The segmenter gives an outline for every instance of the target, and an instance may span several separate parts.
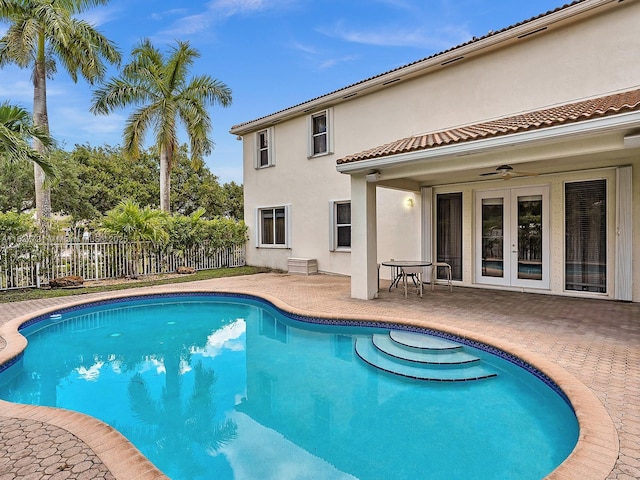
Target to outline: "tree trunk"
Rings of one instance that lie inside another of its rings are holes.
[[[171,155],[167,147],[163,145],[160,152],[160,210],[165,212],[170,213],[170,184],[171,162]]]
[[[38,50],[38,54],[35,62],[33,76],[34,91],[33,110],[33,121],[34,125],[40,127],[48,134],[49,130],[46,95],[46,73],[44,49],[44,36],[40,34]],[[45,175],[40,166],[34,163],[34,177],[37,220],[42,221],[51,217],[51,207],[50,188],[44,184]],[[34,138],[33,148],[41,154],[45,153],[43,144],[38,140]]]

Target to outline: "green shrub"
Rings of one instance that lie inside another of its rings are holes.
[[[11,212],[1,213],[0,211],[0,242],[6,246],[16,244],[20,238],[37,231],[37,226],[35,221],[30,215]]]

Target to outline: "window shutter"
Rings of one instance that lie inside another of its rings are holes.
[[[285,235],[285,247],[291,248],[292,242],[292,232],[291,209],[291,205],[284,205],[286,226]]]
[[[275,159],[275,148],[274,144],[275,140],[275,136],[274,127],[270,127],[267,131],[268,150],[269,162],[270,166],[274,166],[276,162]]]
[[[257,249],[260,245],[260,240],[262,232],[262,226],[260,223],[261,219],[260,218],[260,209],[256,208],[254,214],[255,212],[254,234],[254,244]]]
[[[336,241],[335,234],[336,236],[335,227],[336,223],[335,212],[335,201],[329,201],[329,242],[330,246],[329,251],[336,251]]]

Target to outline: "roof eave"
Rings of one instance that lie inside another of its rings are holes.
[[[350,162],[336,165],[337,171],[341,173],[350,174],[366,173],[372,170],[378,170],[391,167],[396,167],[419,161],[441,159],[447,157],[455,157],[483,153],[507,147],[524,146],[539,143],[557,141],[581,135],[595,135],[620,130],[640,128],[640,111],[635,111],[617,115],[550,127],[489,138],[469,141],[410,152],[370,159]]]

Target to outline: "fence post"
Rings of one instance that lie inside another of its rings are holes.
[[[94,263],[95,267],[94,276],[94,280],[98,280],[99,270],[99,260],[98,256],[99,252],[98,248],[98,244],[97,241],[94,245]]]

